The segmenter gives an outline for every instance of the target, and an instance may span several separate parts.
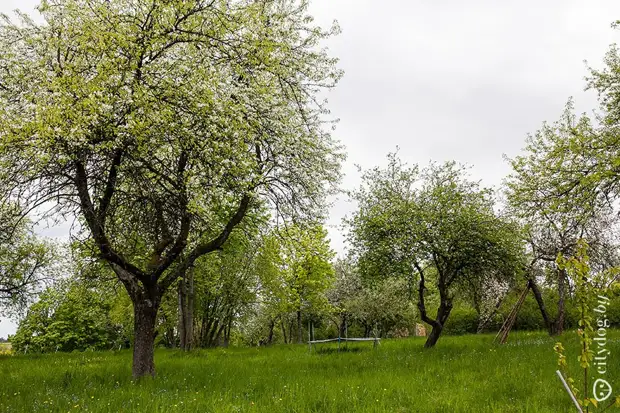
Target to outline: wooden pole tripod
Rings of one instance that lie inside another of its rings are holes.
[[[507,340],[510,331],[515,323],[518,312],[522,305],[531,287],[531,281],[528,280],[526,287],[521,294],[517,302],[512,309],[495,338],[493,342],[499,342],[499,344],[505,344]]]

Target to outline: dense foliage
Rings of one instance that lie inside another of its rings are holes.
[[[114,306],[122,304],[115,302],[114,296],[106,294],[106,290],[92,288],[84,283],[70,282],[63,282],[53,287],[48,289],[40,295],[39,300],[29,308],[27,315],[20,323],[18,330],[11,338],[11,343],[15,352],[47,352],[60,351],[117,349],[128,346],[130,338],[123,329],[123,324],[114,319]]]

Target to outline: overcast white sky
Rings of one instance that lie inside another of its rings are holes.
[[[413,163],[427,164],[431,160],[455,160],[472,165],[472,175],[488,186],[498,186],[510,169],[501,155],[513,156],[519,153],[527,133],[535,131],[544,120],[556,120],[570,95],[575,98],[578,111],[589,111],[596,107],[596,95],[584,92],[585,61],[598,68],[609,45],[620,39],[620,32],[610,29],[611,22],[620,18],[620,2],[615,0],[384,0],[312,0],[312,11],[320,24],[328,25],[336,18],[344,32],[329,43],[333,55],[341,59],[340,66],[346,73],[338,88],[329,94],[331,113],[341,120],[335,135],[347,146],[348,159],[344,167],[344,189],[359,185],[359,176],[354,165],[358,164],[365,168],[384,163],[385,155],[399,146],[401,158]],[[344,246],[339,227],[342,218],[352,207],[342,198],[335,203],[329,223],[333,249],[340,252]],[[8,13],[17,8],[30,12],[38,2],[34,0],[0,0],[0,12]],[[6,320],[0,320],[0,337],[13,333],[15,326]],[[58,236],[66,235],[67,227],[41,230],[43,235]]]

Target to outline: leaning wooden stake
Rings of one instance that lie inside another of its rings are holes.
[[[499,337],[499,343],[504,345],[512,328],[516,320],[519,311],[525,300],[526,296],[532,286],[529,280],[526,287],[523,291],[517,302],[511,311],[494,340],[494,342],[497,342]]]
[[[580,413],[584,413],[576,398],[569,386],[565,380],[560,370],[557,370],[556,372],[561,381],[572,400],[575,405],[575,406]]]

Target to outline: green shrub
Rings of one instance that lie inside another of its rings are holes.
[[[516,330],[525,330],[529,331],[536,330],[541,330],[545,329],[544,321],[537,303],[532,293],[529,293],[525,300],[518,313],[513,329]],[[504,315],[506,319],[509,315],[510,311],[514,305],[514,302]]]
[[[472,308],[462,307],[464,308],[456,308],[452,310],[444,328],[443,334],[455,335],[459,335],[471,333],[476,333],[477,331],[479,319],[478,313]]]
[[[113,347],[119,347],[117,343],[126,341],[123,327],[113,323],[110,318],[111,302],[104,297],[83,285],[73,283],[59,285],[52,289],[46,290],[40,297],[39,301],[30,307],[26,316],[20,323],[16,332],[11,338],[13,347],[17,352],[40,353],[44,352],[63,351],[67,352],[76,351],[109,349]]]

